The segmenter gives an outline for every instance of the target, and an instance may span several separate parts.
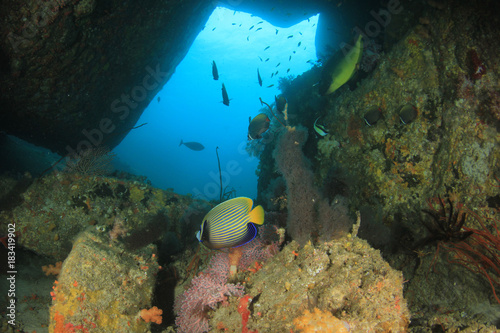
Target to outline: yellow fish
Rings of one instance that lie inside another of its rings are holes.
[[[264,210],[260,205],[253,208],[253,202],[250,198],[242,197],[238,197],[221,203],[208,212],[203,219],[199,230],[196,234],[197,239],[207,247],[213,249],[229,248],[241,246],[249,242],[255,238],[257,234],[257,228],[255,225],[262,225],[264,222]]]
[[[362,35],[359,36],[354,46],[344,56],[341,51],[330,59],[325,65],[319,85],[320,93],[323,95],[327,95],[333,93],[343,85],[349,81],[356,71],[362,55],[363,47]]]

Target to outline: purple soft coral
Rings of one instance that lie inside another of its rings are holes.
[[[176,319],[176,324],[178,327],[178,332],[195,333],[207,332],[209,329],[208,320],[206,314],[209,308],[215,308],[218,302],[226,303],[227,297],[233,295],[242,296],[244,287],[238,284],[227,283],[229,271],[229,259],[227,253],[219,252],[213,256],[208,269],[192,279],[190,288],[177,298],[175,304],[178,315]]]
[[[227,303],[227,298],[232,295],[241,296],[244,294],[243,285],[227,283],[230,267],[229,256],[227,252],[217,252],[211,259],[207,269],[192,279],[190,288],[176,299],[174,308],[178,315],[176,319],[176,324],[180,333],[184,332],[195,333],[207,332],[209,328],[207,316],[207,311],[216,307],[218,303]],[[259,228],[259,237],[241,247],[242,255],[239,264],[239,268],[245,270],[256,261],[265,261],[273,256],[279,251],[280,239],[275,226],[266,225]]]

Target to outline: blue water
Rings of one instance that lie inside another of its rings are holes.
[[[257,177],[255,173],[259,161],[245,151],[249,118],[258,114],[261,107],[259,97],[271,105],[275,96],[281,92],[277,89],[279,76],[299,75],[313,66],[307,60],[317,60],[314,42],[318,16],[311,17],[290,28],[277,28],[256,16],[223,8],[217,7],[169,81],[152,101],[136,124],[148,123],[147,125],[132,131],[114,150],[120,160],[130,165],[135,174],[147,176],[154,186],[165,189],[173,188],[175,192],[182,194],[190,193],[202,199],[218,199],[220,191],[219,173],[215,150],[218,146],[224,185],[234,188],[237,196],[257,197]],[[185,142],[194,141],[204,144],[205,150],[193,151],[183,145],[179,146],[181,139]],[[230,106],[222,105],[221,83],[225,84],[230,100]],[[218,82],[212,78],[211,63],[216,62],[220,76]],[[261,88],[258,83],[257,69],[258,67],[264,84]],[[278,76],[270,77],[278,69]]]

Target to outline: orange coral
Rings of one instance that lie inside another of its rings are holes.
[[[55,327],[54,332],[57,333],[61,333],[65,332],[64,327],[64,322],[65,320],[63,315],[56,311],[54,315]]]
[[[145,322],[153,322],[157,324],[161,324],[162,322],[162,310],[157,308],[156,306],[155,306],[148,310],[144,309],[140,311],[140,315]]]
[[[341,333],[348,333],[349,331],[347,323],[337,318],[327,311],[324,312],[317,308],[315,308],[313,313],[308,310],[305,310],[302,316],[298,317],[293,320],[293,323],[297,329],[304,333],[322,332]]]
[[[262,264],[256,261],[255,260],[254,267],[251,267],[247,269],[249,271],[253,273],[255,273],[260,270],[263,266]]]
[[[54,267],[54,265],[42,266],[42,270],[47,276],[52,275],[59,275],[60,272],[62,267],[62,263],[60,260],[58,263],[57,261]]]
[[[250,316],[250,312],[248,309],[248,303],[252,301],[252,300],[249,295],[245,295],[245,296],[241,298],[239,304],[238,308],[238,312],[241,314],[242,320],[242,333],[257,333],[257,330],[253,331],[249,331],[247,327],[247,324]]]

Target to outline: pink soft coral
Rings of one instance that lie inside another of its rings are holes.
[[[227,303],[227,297],[232,295],[243,296],[243,285],[227,283],[229,271],[229,259],[227,253],[219,252],[212,257],[209,268],[192,279],[190,288],[177,298],[174,306],[178,313],[176,320],[176,324],[178,327],[178,332],[195,333],[207,332],[209,329],[208,320],[205,313],[211,308],[214,309],[219,302]]]

